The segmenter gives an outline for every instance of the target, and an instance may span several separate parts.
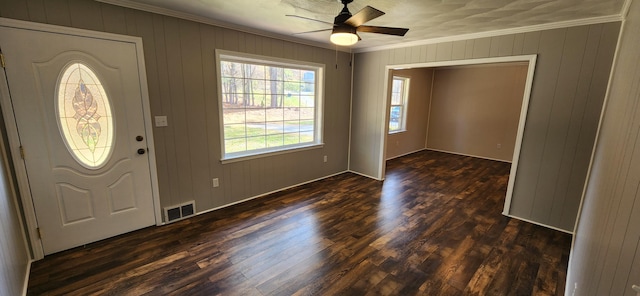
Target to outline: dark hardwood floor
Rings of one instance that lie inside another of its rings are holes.
[[[33,264],[28,289],[30,295],[563,295],[571,235],[501,216],[510,164],[430,151],[423,151],[388,162],[386,180],[382,182],[347,173],[161,227],[152,227],[49,256]]]

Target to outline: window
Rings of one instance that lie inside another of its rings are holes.
[[[324,65],[236,53],[218,50],[217,57],[220,82],[219,98],[222,141],[222,159],[225,160],[317,146],[322,144],[322,86]]]
[[[59,128],[63,136],[63,140],[70,153],[80,164],[89,169],[97,169],[103,166],[108,160],[112,150],[114,136],[113,121],[109,99],[99,79],[91,69],[82,63],[72,63],[64,68],[57,85],[56,108]]]
[[[406,113],[408,98],[409,82],[410,78],[394,76],[392,82],[391,101],[389,121],[389,133],[401,132],[406,130]]]

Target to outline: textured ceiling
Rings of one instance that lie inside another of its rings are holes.
[[[367,25],[410,28],[409,32],[403,37],[390,36],[368,33],[359,33],[363,39],[352,47],[358,49],[457,35],[468,34],[592,18],[620,15],[625,0],[389,0],[356,0],[348,6],[352,14],[369,5],[385,12],[385,15],[371,21]],[[322,29],[330,27],[322,23],[284,16],[290,14],[331,22],[343,6],[336,0],[134,0],[121,0],[117,1],[101,0],[105,2],[134,3],[152,6],[206,18],[217,22],[228,23],[238,27],[246,27],[315,42],[328,43],[330,31],[295,35],[295,33]]]

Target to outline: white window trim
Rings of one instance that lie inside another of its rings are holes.
[[[222,164],[235,162],[306,150],[320,148],[324,146],[323,138],[324,130],[324,93],[325,71],[325,65],[311,62],[266,56],[216,49],[215,54],[217,76],[218,94],[218,112],[220,133],[221,161]],[[316,71],[316,83],[315,88],[316,92],[315,111],[315,121],[314,136],[316,140],[314,143],[308,143],[268,148],[234,153],[231,155],[226,155],[225,151],[222,89],[221,80],[222,75],[220,63],[223,58],[226,61],[232,61],[244,63],[248,63],[305,69]]]
[[[401,127],[396,130],[389,130],[388,133],[391,134],[395,134],[405,132],[407,131],[406,125],[407,117],[407,113],[409,102],[409,92],[410,82],[411,78],[409,77],[397,75],[393,75],[392,78],[391,90],[393,85],[393,80],[398,79],[403,80],[403,91],[402,95],[403,105],[401,119]],[[386,125],[389,125],[391,118],[390,111],[393,106],[391,98],[389,104],[389,119]],[[392,95],[392,91],[390,94]],[[399,105],[394,105],[397,106]]]

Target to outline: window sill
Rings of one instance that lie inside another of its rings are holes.
[[[391,135],[392,134],[396,134],[406,132],[406,129],[402,130],[392,131],[390,131],[387,133]]]
[[[223,158],[220,160],[221,164],[225,164],[244,161],[260,158],[269,157],[277,155],[285,154],[315,149],[319,149],[324,147],[324,143],[317,144],[312,144],[305,146],[301,146],[287,149],[268,152],[262,152],[264,153],[245,155]]]

